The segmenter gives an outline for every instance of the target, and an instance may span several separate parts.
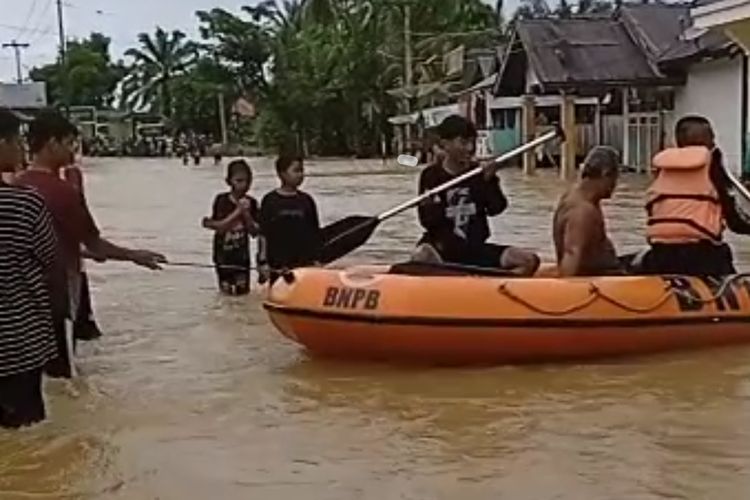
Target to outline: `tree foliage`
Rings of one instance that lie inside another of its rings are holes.
[[[456,48],[494,48],[505,40],[506,28],[502,14],[503,0],[496,0],[494,7],[484,0],[267,0],[235,11],[219,8],[196,12],[199,40],[190,40],[184,33],[157,28],[153,33],[140,33],[136,45],[125,53],[128,66],[110,61],[108,38],[95,33],[88,40],[72,41],[68,46],[69,93],[71,104],[110,105],[117,93],[124,109],[149,111],[163,115],[174,129],[190,129],[219,136],[219,104],[222,100],[229,116],[233,103],[241,98],[253,103],[259,113],[254,120],[255,139],[268,148],[295,148],[305,153],[374,155],[392,130],[386,118],[403,111],[407,102],[412,109],[446,101],[454,88],[475,82],[460,80],[467,75],[446,74],[443,56]],[[514,18],[555,17],[608,14],[614,6],[607,0],[560,0],[551,9],[545,0],[522,0]],[[60,68],[55,64],[33,70],[33,78],[46,81],[52,101],[61,101]],[[410,87],[406,81],[406,31],[409,24],[413,76]]]
[[[35,81],[43,81],[47,83],[48,102],[59,104],[64,102],[63,89],[67,89],[68,102],[72,105],[103,107],[110,106],[114,100],[114,94],[118,84],[125,74],[125,68],[122,62],[113,63],[110,57],[110,39],[99,33],[92,33],[89,38],[69,41],[67,45],[66,58],[66,72],[61,71],[59,62],[32,69],[30,73],[30,78]],[[61,76],[67,74],[67,85],[61,85]]]
[[[140,47],[128,49],[125,54],[133,61],[122,84],[123,101],[127,107],[157,112],[168,118],[173,117],[173,87],[175,79],[188,73],[198,57],[198,48],[195,42],[188,40],[183,32],[176,30],[169,33],[159,26],[152,37],[148,32],[137,35]]]

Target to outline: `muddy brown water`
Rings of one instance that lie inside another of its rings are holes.
[[[152,274],[124,264],[90,265],[97,318],[106,335],[100,341],[82,346],[78,362],[82,376],[73,383],[47,382],[49,422],[20,432],[0,432],[0,499],[9,499],[477,499],[747,499],[750,492],[750,348],[735,348],[587,364],[465,369],[435,369],[314,360],[273,330],[262,311],[260,294],[238,300],[218,296],[211,270],[175,268]],[[103,232],[114,240],[164,251],[174,260],[210,263],[210,235],[198,226],[216,192],[222,189],[223,171],[209,164],[185,168],[176,160],[88,160],[86,169],[88,197]],[[325,222],[352,213],[377,212],[413,195],[416,170],[389,164],[343,161],[312,162],[306,187],[317,199]],[[563,186],[550,171],[526,180],[513,170],[501,173],[512,207],[494,226],[495,239],[536,249],[551,258],[550,211]],[[607,210],[610,229],[620,250],[637,250],[643,242],[642,177],[626,176]],[[413,211],[384,224],[369,244],[346,261],[389,263],[406,255],[419,235]],[[257,194],[275,185],[270,161],[253,160]],[[750,242],[732,238],[739,262],[750,264]]]

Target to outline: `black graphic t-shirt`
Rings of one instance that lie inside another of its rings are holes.
[[[312,197],[306,193],[299,191],[292,195],[280,193],[274,190],[265,195],[261,203],[259,224],[267,246],[266,250],[269,267],[276,269],[297,267],[312,264],[317,260],[321,246],[321,237],[318,213],[316,205]]]
[[[421,241],[430,243],[442,250],[453,252],[469,251],[482,245],[490,236],[488,217],[500,214],[507,208],[508,202],[501,189],[499,179],[496,175],[487,180],[481,173],[453,187],[422,202],[418,209],[419,220],[425,231]],[[419,194],[452,180],[456,176],[444,169],[442,164],[433,164],[422,171],[419,181]]]
[[[243,266],[250,266],[249,230],[244,217],[238,217],[232,225],[224,232],[217,231],[214,235],[213,254],[214,263],[221,264]],[[222,193],[215,197],[211,218],[215,221],[220,221],[234,212],[238,205],[230,193]],[[258,201],[251,197],[247,197],[250,201],[250,215],[255,221],[258,217]]]

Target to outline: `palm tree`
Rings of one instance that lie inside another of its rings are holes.
[[[126,50],[125,55],[132,58],[133,62],[128,75],[123,82],[123,101],[130,109],[148,107],[151,111],[158,110],[165,118],[171,118],[173,112],[172,85],[175,78],[186,73],[198,58],[198,46],[193,42],[186,40],[186,35],[178,30],[168,33],[159,26],[153,36],[143,32],[137,36],[142,47]]]
[[[294,28],[301,29],[302,13],[302,4],[301,0],[283,0],[280,4],[275,0],[265,0],[253,6],[243,6],[241,10],[250,15],[255,22],[269,21],[272,26],[274,32],[287,28]]]

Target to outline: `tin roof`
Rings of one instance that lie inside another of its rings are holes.
[[[664,78],[626,31],[622,23],[615,19],[589,18],[574,19],[541,19],[520,21],[517,27],[518,36],[523,45],[530,65],[543,88],[574,87],[594,84],[616,86],[654,83]]]

